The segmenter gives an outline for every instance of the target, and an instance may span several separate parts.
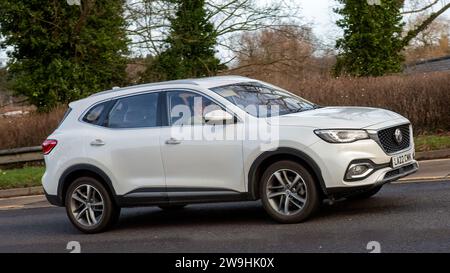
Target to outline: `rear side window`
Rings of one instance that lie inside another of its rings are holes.
[[[139,95],[118,99],[108,114],[105,121],[105,126],[111,128],[134,128],[155,127],[159,126],[158,111],[158,102],[160,93],[149,93],[147,94]]]
[[[103,111],[106,109],[109,102],[104,102],[106,103],[102,103],[95,106],[90,109],[83,118],[83,121],[91,124],[100,125],[99,123],[102,116]]]

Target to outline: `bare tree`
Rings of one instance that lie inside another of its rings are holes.
[[[169,18],[174,12],[174,5],[168,1],[160,0],[127,0],[125,6],[125,19],[129,22],[128,33],[132,40],[131,45],[132,52],[137,52],[143,55],[158,55],[162,48],[162,44],[167,36],[170,25]]]
[[[425,30],[438,18],[448,10],[450,9],[450,2],[447,0],[429,0],[425,1],[421,0],[412,0],[408,1],[402,0],[404,4],[404,11],[401,13],[406,16],[413,15],[420,15],[423,20],[416,21],[416,24],[414,25],[408,30],[403,38],[402,43],[403,47],[408,46],[412,40]]]
[[[411,40],[410,44],[406,47],[405,52],[407,62],[413,62],[418,61],[423,59],[427,59],[431,58],[438,57],[450,54],[449,46],[448,41],[450,33],[450,20],[443,18],[438,18],[430,24],[426,29],[419,33],[415,38]],[[408,29],[412,28],[417,25],[416,21],[420,22],[424,20],[423,17],[427,15],[422,15],[416,17],[410,21],[407,27]]]
[[[213,0],[207,2],[207,8],[210,14],[209,18],[213,22],[218,34],[218,45],[231,51],[235,51],[234,40],[240,36],[242,32],[251,32],[263,29],[274,28],[284,24],[288,21],[295,25],[300,13],[298,5],[293,1],[267,1],[261,5],[261,1],[249,0],[231,0],[227,1],[219,0]]]
[[[266,80],[270,78],[272,82],[276,82],[278,78],[283,79],[299,80],[312,73],[315,68],[315,64],[313,55],[317,48],[315,39],[310,28],[306,26],[301,26],[284,25],[276,28],[266,29],[250,33],[244,33],[235,49],[237,58],[236,65],[223,73],[232,74],[238,74],[261,79]]]
[[[410,47],[428,47],[438,45],[440,41],[443,36],[448,36],[450,29],[450,20],[443,18],[438,18],[432,22],[427,28],[419,33],[415,38],[410,41]],[[422,23],[424,15],[420,15],[422,16],[415,17],[415,19],[408,24],[407,29],[413,29],[417,24],[416,22]]]
[[[430,10],[428,9],[432,8],[440,2],[440,0],[425,1],[415,0],[411,0],[413,1],[409,1],[409,9],[406,9],[402,11],[402,13],[403,15],[419,13],[425,11]],[[404,6],[406,3],[405,2],[404,0]]]
[[[211,0],[206,2],[207,17],[214,25],[215,29],[218,34],[218,46],[226,51],[233,51],[233,47],[232,43],[240,33],[254,31],[266,28],[275,27],[280,25],[288,19],[292,21],[298,18],[299,10],[298,4],[293,0],[269,1],[262,2],[255,0]],[[132,49],[145,54],[158,55],[164,48],[164,41],[168,34],[170,26],[169,19],[175,13],[175,7],[173,1],[163,0],[128,0],[126,6],[126,18],[130,22],[129,33],[132,38]]]

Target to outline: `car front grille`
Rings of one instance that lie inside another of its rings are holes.
[[[410,124],[405,124],[407,125],[403,125],[380,130],[377,135],[378,135],[379,143],[383,149],[386,153],[390,154],[404,150],[410,147]],[[398,128],[401,132],[402,136],[402,139],[399,143],[396,139],[395,133]]]

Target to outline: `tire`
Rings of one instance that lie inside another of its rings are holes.
[[[71,184],[66,192],[65,202],[66,212],[70,220],[75,227],[82,232],[90,234],[97,233],[104,231],[111,227],[118,221],[120,214],[120,208],[115,205],[112,200],[110,195],[104,186],[97,180],[91,177],[80,177]],[[89,189],[90,198],[87,198]]]
[[[353,195],[346,198],[349,200],[362,200],[370,198],[375,195],[381,190],[382,186],[377,186],[367,191]]]
[[[280,161],[271,165],[263,174],[260,183],[260,195],[264,209],[273,219],[281,223],[298,223],[303,221],[312,216],[319,206],[320,200],[316,184],[312,176],[308,170],[298,163],[291,161]],[[282,183],[279,178],[285,181],[287,176],[289,183]],[[287,202],[287,211],[286,209]]]
[[[161,208],[159,209],[171,211],[174,210],[180,210],[187,206],[185,205],[161,205],[157,207]]]

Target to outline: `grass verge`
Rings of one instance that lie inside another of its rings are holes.
[[[6,189],[19,188],[31,187],[36,186],[41,186],[41,179],[44,173],[45,169],[44,167],[24,167],[26,168],[18,169],[4,170],[0,170],[0,190]]]
[[[416,152],[428,151],[444,149],[450,149],[450,135],[423,135],[415,137],[415,140]]]

